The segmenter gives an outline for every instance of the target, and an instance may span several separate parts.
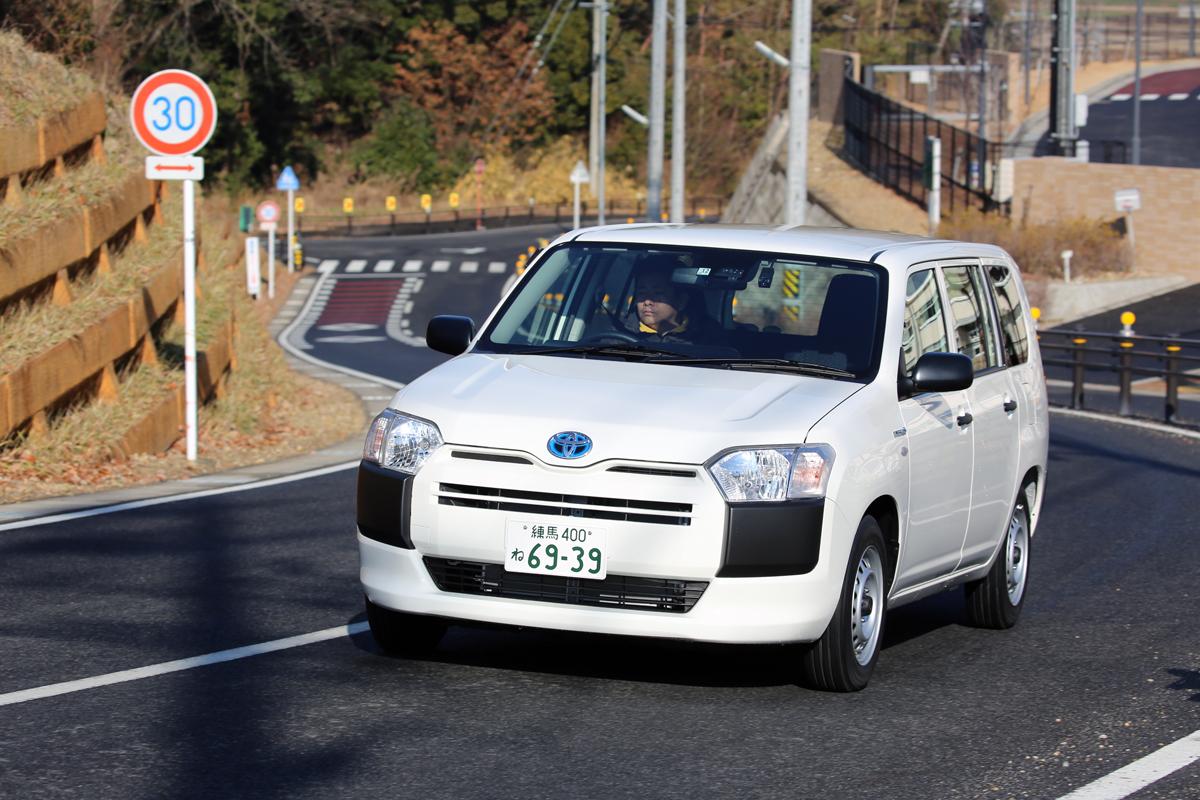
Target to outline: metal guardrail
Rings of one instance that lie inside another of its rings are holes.
[[[474,230],[476,226],[476,209],[464,206],[458,209],[443,209],[427,213],[423,211],[405,211],[376,213],[326,214],[303,213],[296,216],[298,233],[309,237],[330,236],[387,236]],[[485,229],[540,224],[569,224],[574,216],[571,203],[549,204],[496,206],[482,209],[481,220]],[[723,210],[724,200],[719,197],[694,197],[688,201],[688,220],[717,222]],[[640,201],[632,205],[610,202],[606,214],[608,222],[646,221],[644,203]],[[594,224],[595,209],[581,203],[581,220],[584,225]]]
[[[1085,401],[1085,376],[1088,371],[1116,372],[1118,384],[1118,414],[1131,417],[1134,376],[1162,379],[1164,389],[1164,420],[1169,423],[1179,423],[1179,391],[1184,386],[1200,386],[1200,340],[1166,336],[1150,336],[1078,330],[1047,330],[1038,332],[1040,347],[1045,352],[1064,354],[1068,357],[1043,358],[1043,365],[1065,367],[1071,371],[1070,409],[1083,409]]]

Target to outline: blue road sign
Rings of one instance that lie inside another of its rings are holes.
[[[296,191],[300,189],[300,181],[290,165],[285,167],[279,176],[276,183],[275,188],[280,191]]]

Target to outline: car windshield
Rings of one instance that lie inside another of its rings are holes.
[[[477,343],[476,349],[485,352],[554,354],[566,357],[619,358],[703,367],[802,372],[833,378],[869,380],[878,368],[887,274],[876,266],[811,257],[738,250],[574,243],[558,247],[546,256],[521,283]]]

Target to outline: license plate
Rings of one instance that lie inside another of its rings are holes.
[[[507,571],[564,577],[600,580],[607,576],[607,547],[605,530],[578,524],[558,518],[523,518],[507,520],[504,567]]]

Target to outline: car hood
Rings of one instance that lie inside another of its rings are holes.
[[[522,451],[546,463],[561,466],[584,466],[611,459],[701,464],[723,449],[737,446],[802,443],[813,424],[863,384],[800,375],[552,356],[467,354],[440,365],[398,392],[390,407],[435,422],[448,444]],[[591,437],[595,446],[586,456],[567,462],[550,454],[546,445],[554,433],[577,430]]]

